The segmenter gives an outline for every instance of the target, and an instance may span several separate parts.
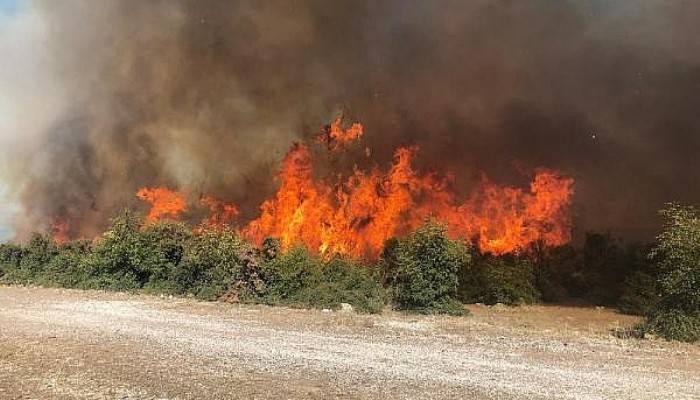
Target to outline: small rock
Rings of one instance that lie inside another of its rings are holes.
[[[354,310],[353,306],[351,304],[347,303],[341,303],[340,306],[340,310],[343,312],[353,312]]]
[[[329,313],[332,311],[329,309],[322,309],[321,311],[324,313]]]

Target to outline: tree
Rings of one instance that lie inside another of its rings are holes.
[[[391,268],[395,276],[390,280],[394,286],[394,298],[399,308],[425,313],[440,313],[461,314],[466,311],[455,298],[457,293],[459,271],[472,262],[468,246],[462,242],[448,239],[445,226],[430,222],[420,228],[398,243],[394,244],[395,254],[386,257],[396,263],[395,267]]]
[[[657,239],[658,243],[650,255],[658,258],[660,271],[658,283],[660,301],[652,310],[647,317],[646,323],[649,329],[669,339],[691,342],[700,340],[700,216],[694,207],[683,206],[671,204],[660,212],[665,221],[664,229]]]

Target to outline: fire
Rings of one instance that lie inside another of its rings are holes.
[[[70,227],[68,221],[64,219],[56,219],[52,225],[51,230],[53,239],[56,244],[61,245],[68,243],[70,240]]]
[[[227,203],[210,196],[202,196],[200,203],[209,209],[210,213],[208,218],[203,223],[205,226],[217,228],[221,228],[226,226],[230,226],[239,213],[239,211],[236,205],[231,203]]]
[[[397,149],[393,164],[385,174],[377,169],[367,173],[357,170],[347,179],[330,184],[314,178],[311,154],[306,146],[296,143],[287,155],[278,176],[280,187],[274,197],[263,203],[260,217],[250,223],[242,232],[257,244],[267,236],[280,237],[283,249],[299,243],[322,254],[347,254],[357,257],[376,258],[387,239],[405,234],[416,228],[428,218],[434,218],[448,223],[451,236],[469,239],[475,238],[483,251],[499,254],[523,250],[534,241],[541,241],[548,245],[560,245],[570,241],[570,220],[567,212],[572,194],[573,180],[559,176],[555,172],[543,170],[537,173],[528,192],[522,189],[498,186],[485,179],[468,199],[460,204],[455,201],[456,196],[449,190],[450,179],[431,174],[421,175],[412,168],[412,160],[418,151],[415,147]]]
[[[321,255],[343,254],[374,259],[379,255],[387,239],[404,235],[418,227],[428,219],[446,222],[450,236],[475,242],[482,251],[498,254],[523,251],[536,241],[552,247],[571,241],[571,223],[568,210],[573,192],[573,180],[550,170],[538,170],[528,189],[496,185],[485,177],[465,199],[459,200],[453,191],[454,178],[433,173],[422,173],[413,167],[413,160],[419,152],[418,147],[401,147],[396,150],[391,166],[385,170],[376,167],[369,171],[356,169],[346,176],[339,175],[331,180],[316,177],[312,153],[305,143],[295,143],[285,157],[277,176],[279,187],[275,194],[261,204],[259,216],[240,228],[240,233],[258,245],[267,237],[278,237],[284,250],[296,245],[303,245]],[[161,187],[140,189],[137,195],[152,206],[147,218],[149,222],[166,217],[175,218],[188,208],[184,198],[180,193]],[[332,152],[363,136],[363,128],[358,122],[343,130],[341,117],[332,122],[318,139]],[[209,217],[202,222],[202,226],[217,227],[230,226],[239,213],[237,206],[204,195],[200,200],[201,205],[209,209]]]
[[[142,200],[151,204],[151,208],[146,218],[146,222],[153,222],[167,217],[176,218],[187,208],[185,199],[183,195],[164,187],[157,187],[153,188],[142,188],[137,192],[137,196]]]
[[[250,223],[244,230],[245,235],[251,238],[257,243],[261,243],[264,238],[272,236],[280,238],[283,247],[287,248],[296,243],[302,243],[313,249],[320,249],[327,230],[325,218],[332,212],[333,208],[329,202],[330,189],[323,184],[314,182],[312,174],[312,162],[310,152],[306,146],[296,143],[284,159],[278,178],[281,182],[281,186],[277,192],[274,199],[267,200],[260,207],[261,213],[260,217]]]
[[[573,179],[561,177],[553,171],[541,170],[536,175],[530,186],[530,191],[508,187],[501,187],[483,178],[480,186],[469,200],[458,207],[457,214],[452,218],[453,229],[463,234],[477,237],[480,250],[500,254],[519,250],[536,241],[542,241],[545,245],[552,246],[565,244],[571,240],[571,225],[568,208],[572,194]]]
[[[363,126],[358,123],[354,123],[348,128],[344,130],[342,126],[344,117],[340,116],[330,124],[324,128],[323,133],[317,136],[317,140],[322,143],[326,144],[329,150],[337,150],[345,147],[350,143],[358,140],[363,136],[364,132]]]

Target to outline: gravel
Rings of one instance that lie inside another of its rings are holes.
[[[381,316],[195,302],[191,300],[108,293],[9,287],[0,287],[0,398],[112,398],[116,399],[255,398],[387,398],[391,399],[434,398],[513,399],[700,399],[700,351],[698,347],[658,341],[623,340],[612,337],[608,331],[576,328],[557,329],[556,321],[547,328],[526,325],[529,317],[547,318],[547,309],[491,310],[484,307],[472,317],[418,317],[389,312]],[[601,323],[610,323],[611,311],[597,310]],[[559,307],[551,319],[570,311]]]

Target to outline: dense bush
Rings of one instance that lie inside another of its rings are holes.
[[[623,312],[640,315],[654,305],[658,298],[655,282],[657,271],[656,263],[647,257],[649,246],[634,244],[624,246],[609,234],[590,233],[586,234],[582,248],[578,249],[570,245],[544,249],[533,258],[535,266],[535,286],[540,293],[542,301],[553,303],[569,303],[595,305],[616,306]]]
[[[254,248],[231,230],[220,230],[208,229],[200,232],[189,240],[186,247],[183,262],[173,270],[171,279],[175,283],[178,293],[189,293],[203,299],[214,300],[228,292],[238,301],[252,299],[262,288],[262,281],[258,278],[259,270],[258,263],[254,256]]]
[[[658,282],[660,298],[655,307],[649,312],[646,320],[648,329],[670,339],[692,342],[700,340],[700,216],[695,208],[672,205],[660,212],[665,219],[665,229],[658,237],[658,243],[652,252],[652,256],[658,257],[660,272]]]
[[[192,233],[182,224],[174,222],[160,222],[143,226],[140,218],[132,213],[127,211],[112,221],[112,226],[100,239],[92,252],[84,258],[81,269],[86,280],[79,285],[85,287],[120,290],[146,289],[150,291],[168,293],[177,291],[177,287],[172,280],[173,272],[181,262],[184,254],[184,248]]]
[[[538,258],[535,268],[535,286],[540,293],[542,301],[556,303],[569,302],[573,299],[581,299],[588,297],[589,285],[585,271],[582,254],[577,249],[570,245],[565,245],[545,250]]]
[[[297,247],[268,259],[263,265],[262,271],[265,283],[265,289],[262,299],[269,304],[281,304],[305,306],[320,308],[338,308],[341,303],[349,303],[360,311],[375,313],[380,311],[384,303],[384,298],[381,286],[376,278],[371,275],[369,269],[347,259],[338,257],[325,261],[309,254],[307,250],[301,247]]]
[[[1,278],[10,271],[14,270],[18,268],[21,260],[23,251],[21,246],[10,243],[4,243],[0,245],[0,278]]]
[[[598,305],[615,306],[620,296],[622,287],[621,283],[625,278],[625,263],[624,254],[619,239],[614,238],[610,233],[606,234],[587,232],[583,248],[584,275],[588,286],[588,293],[583,297],[591,303]]]
[[[657,261],[649,258],[650,246],[645,246],[634,244],[628,247],[626,257],[626,276],[621,286],[621,293],[617,303],[618,308],[621,312],[634,315],[647,315],[658,304],[659,298],[659,294],[657,282],[659,273]]]
[[[3,277],[5,281],[17,283],[28,284],[35,283],[36,279],[43,273],[44,269],[47,265],[58,253],[58,248],[54,241],[49,237],[41,234],[35,233],[31,237],[27,245],[17,252],[16,249],[8,250],[8,257],[12,259],[5,267],[5,273]]]
[[[647,328],[671,338],[691,339],[697,336],[698,289],[700,256],[698,218],[694,209],[673,207],[663,212],[669,222],[654,251],[655,261],[647,258],[648,247],[636,245],[624,247],[608,234],[588,234],[581,249],[568,245],[554,248],[536,247],[520,256],[471,254],[469,245],[447,238],[444,226],[430,222],[404,238],[388,240],[375,269],[343,257],[320,258],[301,248],[282,251],[279,240],[268,237],[258,250],[232,230],[199,228],[194,232],[182,223],[167,221],[144,224],[141,217],[127,211],[113,220],[110,228],[94,241],[75,241],[59,246],[49,236],[34,234],[25,246],[0,244],[0,279],[4,282],[66,287],[120,290],[143,290],[153,293],[190,295],[209,300],[251,301],[335,309],[342,303],[350,303],[360,311],[379,312],[389,296],[397,308],[424,313],[464,313],[464,308],[456,299],[471,302],[515,304],[530,303],[540,299],[550,302],[582,302],[590,304],[618,305],[622,312],[647,315]]]
[[[93,242],[79,240],[59,247],[49,236],[35,234],[25,247],[4,243],[0,247],[0,275],[5,282],[94,289],[127,290],[143,290],[153,293],[192,295],[206,300],[259,301],[275,304],[288,304],[337,309],[341,303],[350,303],[360,311],[379,312],[384,304],[383,289],[371,269],[344,258],[321,259],[310,255],[301,248],[282,253],[277,239],[267,239],[259,251],[231,230],[200,228],[195,233],[182,223],[167,221],[145,224],[141,217],[128,210],[112,220],[111,228]]]
[[[65,287],[69,288],[82,287],[88,278],[82,269],[83,265],[83,261],[92,251],[90,241],[78,240],[59,247],[56,255],[48,262],[40,275],[36,276],[34,283],[49,287]]]
[[[534,285],[535,280],[533,264],[525,257],[520,257],[513,255],[498,256],[490,255],[483,255],[476,258],[471,269],[462,273],[462,278],[460,284],[460,298],[466,302],[478,302],[488,304],[502,303],[509,305],[531,304],[538,299],[539,294]]]
[[[385,252],[383,263],[391,275],[388,280],[392,287],[392,297],[398,308],[423,313],[438,313],[461,314],[466,312],[463,306],[456,299],[458,284],[458,273],[469,266],[471,258],[468,246],[461,242],[452,240],[447,237],[445,227],[434,223],[428,223],[393,245],[391,251]]]
[[[80,269],[84,272],[85,280],[79,284],[79,287],[120,290],[134,290],[142,287],[148,280],[141,262],[150,257],[142,245],[140,229],[143,221],[133,213],[127,211],[112,220],[111,228],[105,232],[99,240],[93,252],[89,254],[82,260]]]
[[[240,290],[249,287],[256,282],[240,282],[255,277],[255,271],[247,271],[258,267],[253,255],[253,248],[230,230],[220,230],[206,229],[194,234],[183,224],[170,221],[157,222],[143,226],[137,216],[127,212],[113,221],[112,228],[105,233],[100,242],[84,261],[89,276],[84,286],[119,290],[132,289],[143,289],[150,292],[182,295],[189,294],[203,299],[214,300],[231,290],[238,290],[240,295],[248,295]]]

